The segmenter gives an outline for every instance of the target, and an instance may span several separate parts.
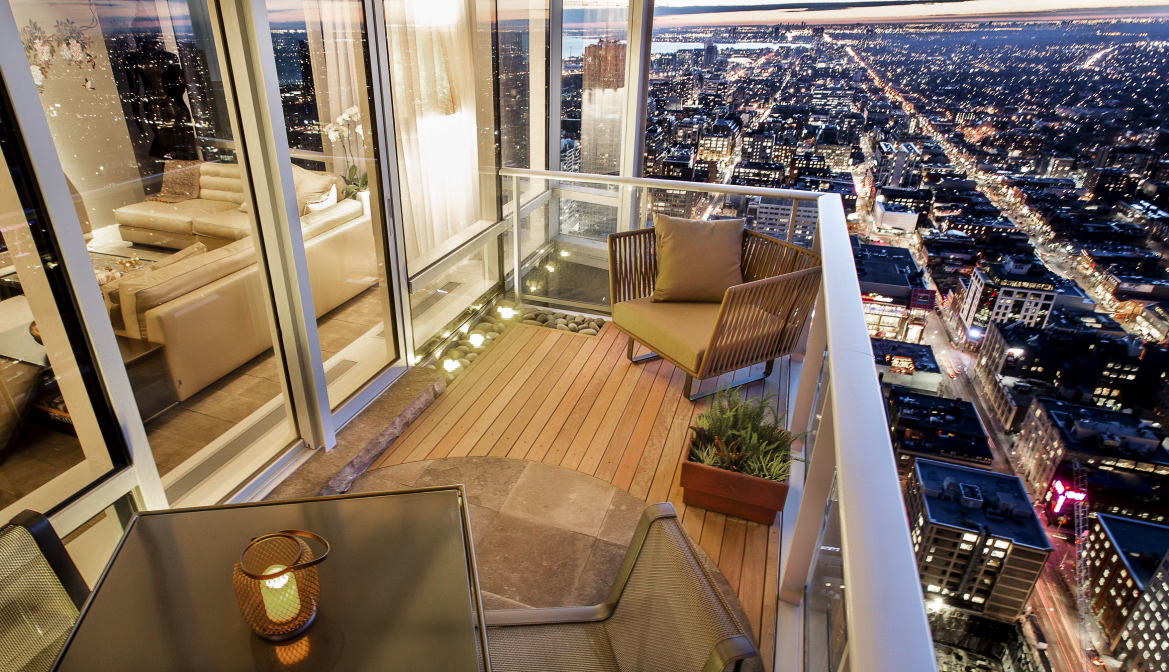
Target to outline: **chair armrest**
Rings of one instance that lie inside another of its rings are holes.
[[[706,378],[787,355],[793,351],[814,304],[819,287],[822,269],[818,266],[794,272],[762,279],[730,287],[725,294],[714,331],[702,362],[699,377]]]
[[[11,519],[10,524],[25,528],[33,539],[41,553],[75,606],[79,609],[83,606],[90,593],[89,589],[60,538],[55,531],[50,522],[43,514],[29,510],[24,510]]]
[[[611,304],[645,297],[653,294],[658,269],[654,229],[651,227],[632,231],[610,234],[607,238],[610,274],[610,296]]]
[[[710,657],[704,667],[702,672],[724,672],[732,664],[759,654],[747,635],[738,635],[720,641],[712,651]]]
[[[745,233],[742,261],[742,274],[745,282],[751,282],[766,278],[820,266],[821,260],[819,255],[805,248],[748,229]]]
[[[611,615],[613,607],[602,604],[593,606],[523,609],[491,610],[484,613],[485,625],[489,628],[500,627],[582,623],[603,621]]]

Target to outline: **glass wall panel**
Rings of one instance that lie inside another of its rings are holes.
[[[470,250],[464,248],[502,218],[496,173],[500,149],[496,133],[496,29],[493,0],[386,0],[385,5],[391,83],[403,220],[402,225],[416,350],[422,354],[429,339],[469,308],[473,302],[499,280],[497,237]]]
[[[497,289],[499,282],[499,254],[500,236],[491,236],[486,245],[468,250],[469,254],[433,277],[423,277],[411,282],[409,299],[413,317],[413,329],[417,354],[424,357],[434,346],[446,338],[473,312],[479,310]]]
[[[391,298],[386,276],[384,233],[388,227],[378,172],[384,169],[376,153],[376,127],[372,113],[363,5],[359,0],[270,0],[267,4],[292,161],[303,238],[330,404],[334,408],[398,356],[393,336]]]
[[[622,127],[624,112],[626,53],[628,37],[628,3],[621,0],[563,0],[563,10],[561,130],[563,138],[572,142],[562,144],[561,169],[570,172],[616,175],[620,172]]]
[[[74,298],[63,272],[64,267],[46,215],[39,202],[39,192],[23,159],[25,150],[9,109],[7,95],[0,89],[0,149],[5,163],[0,173],[0,425],[0,521],[7,521],[22,509],[48,510],[127,462],[125,447],[103,394],[90,351],[72,306]]]
[[[837,491],[834,482],[824,515],[818,547],[813,560],[812,575],[807,586],[804,611],[805,617],[805,672],[847,672],[850,668],[845,656],[848,638],[846,616],[847,605],[843,569],[842,541]]]
[[[282,359],[273,350],[274,330],[266,279],[259,266],[254,210],[241,168],[244,158],[224,84],[226,71],[204,2],[138,2],[126,0],[98,3],[10,0],[52,135],[85,235],[93,273],[104,300],[167,493],[172,503],[213,474],[220,484],[247,476],[221,469],[250,448],[281,449],[295,436],[283,384]],[[20,274],[7,284],[14,297],[29,293]],[[75,406],[65,398],[70,417]]]
[[[492,3],[459,0],[393,0],[385,3],[390,59],[391,78],[408,272],[412,277],[456,249],[499,219],[495,171],[498,149],[495,137],[495,116]]]
[[[538,169],[547,168],[548,88],[548,0],[497,0],[498,12],[499,71],[498,84],[501,166]]]

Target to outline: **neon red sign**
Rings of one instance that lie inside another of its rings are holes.
[[[1079,502],[1085,500],[1088,493],[1070,490],[1059,480],[1054,480],[1052,489],[1056,496],[1056,501],[1053,508],[1053,513],[1059,513],[1067,501]]]

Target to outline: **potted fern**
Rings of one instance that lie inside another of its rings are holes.
[[[769,525],[775,522],[777,513],[783,510],[788,490],[787,480],[792,459],[791,451],[792,435],[781,426],[770,397],[744,400],[738,391],[722,390],[715,395],[709,409],[696,418],[687,458],[682,465],[680,483],[684,490],[683,501],[687,504]]]

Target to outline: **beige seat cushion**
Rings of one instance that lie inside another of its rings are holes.
[[[114,210],[114,219],[117,224],[180,234],[192,234],[192,220],[209,214],[237,208],[239,204],[221,201],[208,200],[200,198],[175,203],[143,202],[123,206]]]
[[[350,199],[346,199],[319,211],[312,212],[302,217],[301,222],[303,240],[307,241],[321,234],[331,230],[362,215],[363,208],[360,202]]]
[[[192,230],[193,234],[232,241],[243,239],[251,235],[252,229],[251,216],[237,208],[233,208],[200,217],[193,220]]]
[[[683,219],[654,214],[654,223],[658,269],[654,292],[650,300],[655,302],[692,301],[721,302],[727,288],[743,283],[741,268],[743,219],[709,221]]]
[[[706,302],[653,302],[648,297],[618,303],[613,306],[612,315],[615,324],[635,336],[652,350],[671,359],[695,372],[699,371],[705,353],[715,329],[721,304]]]

